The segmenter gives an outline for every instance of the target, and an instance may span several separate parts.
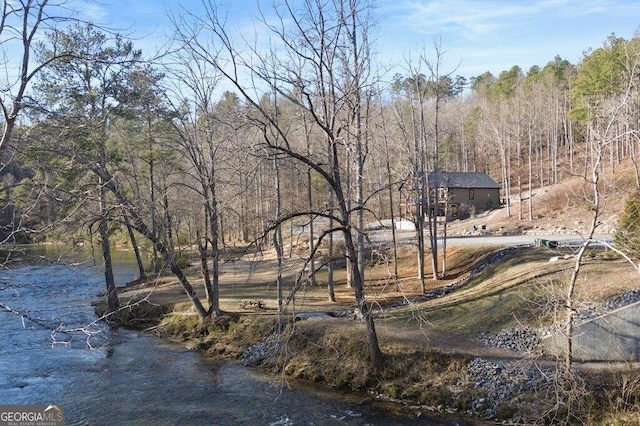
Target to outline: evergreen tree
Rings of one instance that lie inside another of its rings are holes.
[[[619,220],[618,229],[614,238],[614,242],[617,248],[623,251],[629,256],[633,258],[640,258],[640,191],[636,191],[628,196]]]

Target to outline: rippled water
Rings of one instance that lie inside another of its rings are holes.
[[[415,418],[396,414],[377,404],[361,404],[366,395],[334,392],[306,386],[288,384],[277,378],[234,364],[209,361],[196,353],[146,334],[123,329],[110,329],[100,322],[87,327],[95,318],[91,303],[104,286],[100,269],[89,263],[73,266],[45,261],[34,262],[32,257],[25,256],[22,263],[0,270],[0,303],[37,320],[37,324],[13,313],[0,312],[0,404],[58,404],[64,408],[66,424],[112,425],[331,425],[472,424],[443,418]],[[116,280],[120,286],[133,278],[136,272],[133,264],[120,260]]]

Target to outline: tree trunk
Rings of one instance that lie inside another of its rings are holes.
[[[127,215],[124,215],[124,220],[134,252],[139,272],[138,280],[143,281],[147,279],[146,273],[140,252],[140,250],[131,224]]]
[[[358,262],[353,260],[352,264],[351,277],[357,305],[357,308],[366,322],[370,353],[372,365],[375,371],[381,371],[383,363],[383,358],[377,337],[374,320],[369,306],[366,301],[364,293],[364,282],[362,274],[358,267]],[[331,174],[333,178],[330,183],[338,206],[342,223],[346,254],[348,259],[356,260],[357,256],[356,247],[353,240],[351,227],[350,214],[342,188],[337,148],[338,143],[330,138],[330,161],[332,169]]]
[[[329,240],[328,245],[328,251],[327,258],[328,256],[327,271],[327,282],[328,298],[330,302],[336,302],[334,287],[334,265],[333,261],[334,255],[334,244],[333,231],[328,236]],[[333,189],[329,183],[328,192],[329,190],[328,209],[329,212],[333,212],[334,206],[335,195]],[[334,225],[333,213],[330,216],[329,225],[329,229],[333,229]],[[331,144],[327,144],[328,148],[328,158],[332,157],[333,153],[331,148]]]
[[[366,301],[364,294],[364,284],[361,273],[359,270],[357,262],[352,262],[353,272],[352,280],[358,309],[366,323],[370,352],[372,366],[375,371],[381,371],[383,364],[383,356],[379,346],[373,315],[369,306]],[[350,230],[348,228],[343,232],[348,256],[353,258],[357,255]],[[346,214],[346,210],[343,212]]]
[[[314,252],[315,238],[314,215],[310,214],[309,217],[309,231],[308,235],[309,245],[309,250],[308,252],[310,257],[309,262],[308,280],[311,285],[316,285],[317,283],[315,273],[315,259],[312,253]],[[312,170],[308,169],[308,207],[309,211],[312,211],[312,201],[311,178],[311,171]]]
[[[593,214],[590,226],[587,234],[576,256],[573,271],[568,285],[566,301],[567,320],[566,335],[567,342],[565,363],[566,373],[571,374],[573,363],[573,332],[575,312],[574,301],[575,288],[580,271],[584,254],[591,243],[600,219],[600,190],[598,186],[600,178],[600,171],[604,141],[596,141],[595,146],[594,163],[591,172],[591,178],[589,182],[592,188],[593,194]]]
[[[439,210],[438,188],[436,188],[435,193],[434,201],[428,203],[434,205],[429,205],[428,210],[428,220],[430,244],[431,250],[432,272],[433,281],[438,281],[439,274],[438,267],[438,244],[437,225]]]
[[[150,148],[149,173],[149,190],[150,200],[151,230],[154,235],[158,235],[158,220],[156,207],[158,203],[156,196],[155,169],[155,165],[153,157],[152,149]],[[159,272],[160,266],[158,261],[159,257],[155,246],[152,246],[152,272]]]
[[[328,240],[327,265],[327,283],[328,299],[331,303],[336,301],[334,287],[334,265],[333,261],[334,253],[334,246],[333,231],[328,235],[329,241]],[[334,225],[334,221],[331,217],[329,224],[330,230]]]
[[[283,259],[284,255],[283,250],[283,237],[280,222],[280,217],[282,213],[281,181],[279,164],[277,159],[274,155],[273,159],[273,163],[275,175],[275,189],[276,203],[275,220],[277,224],[274,230],[273,242],[277,257],[277,278],[276,282],[277,290],[278,313],[281,314],[283,307],[283,279],[282,275],[283,267]],[[311,270],[312,275],[315,271]]]
[[[354,97],[353,112],[355,120],[356,158],[356,191],[357,225],[358,229],[357,240],[357,261],[361,279],[365,282],[365,258],[364,235],[364,190],[363,186],[365,153],[366,147],[362,140],[366,137],[363,135],[362,112],[362,102],[361,71],[364,71],[362,66],[361,59],[365,60],[368,58],[360,58],[360,51],[357,28],[357,17],[358,13],[355,1],[351,0],[350,5],[351,29],[350,33],[351,49],[353,57],[353,93]]]
[[[175,254],[172,248],[167,246],[161,241],[160,237],[152,233],[150,229],[144,222],[138,211],[126,197],[117,187],[109,173],[105,168],[99,168],[93,170],[102,181],[109,191],[113,194],[120,205],[130,217],[132,221],[132,227],[150,241],[154,246],[172,272],[178,279],[188,297],[195,309],[201,321],[210,316],[209,311],[205,310],[193,287],[176,261]]]
[[[196,229],[196,238],[198,242],[198,249],[200,260],[200,266],[201,274],[203,279],[206,297],[211,309],[211,302],[213,299],[211,279],[208,263],[209,257],[207,252],[208,250],[208,241],[206,237],[208,229],[205,229],[205,237],[202,236],[199,229]]]
[[[392,242],[393,258],[393,279],[396,287],[396,291],[401,291],[398,279],[399,275],[398,270],[397,240],[396,233],[395,213],[394,202],[394,189],[392,177],[390,157],[387,134],[385,130],[383,134],[384,139],[385,157],[385,165],[387,176],[387,183],[391,221]],[[382,121],[382,125],[385,126],[386,121],[383,116]]]
[[[424,235],[424,221],[425,223],[423,200],[420,198],[415,207],[416,211],[415,225],[416,227],[417,251],[417,259],[418,279],[420,280],[422,293],[425,294],[427,290],[426,285],[425,260],[426,255]]]
[[[532,127],[530,123],[529,127],[528,148],[528,186],[529,190],[528,207],[528,220],[531,221],[533,220],[533,174],[532,170],[533,168],[532,161],[533,151],[532,153],[533,142]]]
[[[314,214],[309,214],[309,231],[308,235],[309,243],[309,272],[308,277],[310,285],[316,285],[317,283],[315,272],[315,260],[313,255],[314,251],[315,239]],[[312,179],[312,171],[311,167],[307,167],[307,207],[309,212],[313,212],[313,202]],[[307,135],[307,150],[309,156],[310,154],[309,137]]]
[[[445,192],[444,220],[443,231],[443,242],[442,246],[443,250],[442,252],[443,256],[442,267],[442,277],[445,278],[447,273],[447,230],[449,207],[449,190],[447,186]]]
[[[433,192],[434,196],[432,201],[431,192],[431,182],[427,181],[426,185],[427,191],[427,212],[429,236],[431,252],[432,272],[433,281],[438,281],[438,254],[437,231],[437,223],[439,211],[439,183],[436,181],[433,185]]]
[[[219,274],[220,276],[219,265],[220,257],[219,240],[220,234],[218,204],[214,171],[211,171],[211,181],[209,188],[211,199],[209,200],[210,206],[209,221],[210,219],[210,227],[211,259],[212,263],[211,274],[211,285],[210,292],[208,296],[209,312],[216,315],[220,313],[219,298]]]
[[[108,213],[106,209],[106,192],[104,187],[104,183],[100,177],[99,180],[99,206],[100,212],[99,231],[102,255],[104,263],[104,271],[106,287],[106,294],[109,313],[117,311],[119,308],[119,304],[114,277],[112,263],[110,248],[108,224]]]

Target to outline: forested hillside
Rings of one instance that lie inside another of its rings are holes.
[[[495,76],[489,73],[466,77],[442,73],[436,66],[440,53],[418,58],[406,75],[396,75],[391,82],[370,76],[372,57],[363,56],[360,76],[343,74],[351,59],[343,51],[330,70],[331,104],[304,67],[297,73],[278,65],[250,70],[259,75],[281,76],[278,86],[264,88],[251,102],[233,91],[220,92],[220,70],[197,52],[182,52],[180,72],[165,68],[165,63],[146,63],[128,40],[113,40],[95,27],[72,27],[61,34],[82,57],[60,60],[42,72],[33,87],[35,105],[29,105],[29,126],[20,126],[3,148],[3,235],[22,241],[68,238],[83,241],[99,213],[95,168],[97,158],[143,215],[168,237],[190,244],[206,234],[203,201],[215,204],[218,238],[222,244],[254,241],[277,218],[309,210],[322,211],[332,203],[327,185],[306,161],[323,166],[328,163],[326,126],[332,126],[346,201],[358,206],[358,185],[362,186],[361,202],[366,208],[367,220],[398,215],[400,201],[399,185],[417,170],[462,171],[485,171],[501,184],[504,201],[513,201],[521,194],[571,177],[587,175],[594,160],[594,143],[605,139],[603,168],[613,171],[625,158],[635,159],[638,143],[638,39],[626,40],[612,36],[599,48],[589,52],[578,65],[559,58],[525,71],[516,66]],[[524,211],[511,213],[531,220],[529,204],[524,202]],[[258,116],[258,109],[266,109],[273,124]],[[304,162],[286,153],[286,149],[306,158]]]

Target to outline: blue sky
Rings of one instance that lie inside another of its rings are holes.
[[[439,39],[444,52],[443,71],[470,77],[489,71],[496,75],[516,64],[526,71],[533,65],[543,66],[557,55],[575,64],[579,62],[587,49],[600,47],[611,33],[627,39],[632,38],[640,23],[640,1],[635,0],[426,0],[373,0],[376,26],[372,37],[378,63],[392,67],[391,73],[406,73],[406,63],[422,54],[435,61],[434,42]],[[132,32],[136,38],[135,46],[150,54],[171,31],[169,11],[179,12],[181,8],[197,13],[202,7],[202,0],[103,0],[79,6],[80,13],[96,22],[107,23]],[[220,0],[224,8],[229,7],[231,24],[236,28],[251,28],[251,22],[258,13],[257,0]],[[259,0],[266,11],[274,0]]]

